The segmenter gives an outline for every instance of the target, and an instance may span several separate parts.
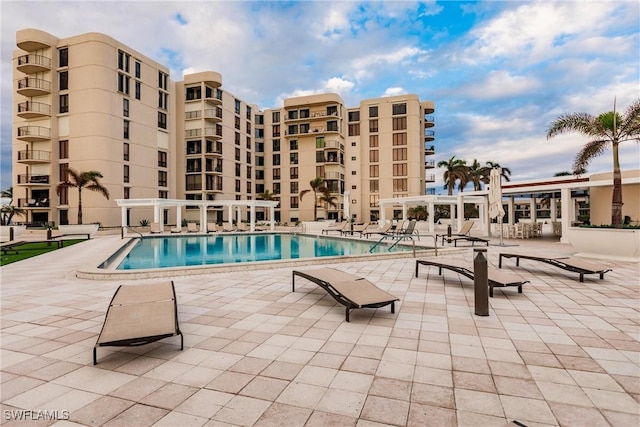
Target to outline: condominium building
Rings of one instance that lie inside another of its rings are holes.
[[[416,94],[363,100],[358,107],[347,107],[338,94],[328,93],[286,99],[280,108],[264,109],[240,99],[223,88],[221,74],[211,71],[184,75],[182,81],[171,81],[170,69],[106,35],[91,33],[61,39],[39,30],[27,29],[16,32],[17,49],[13,56],[14,101],[13,106],[13,203],[26,211],[25,222],[33,224],[51,223],[62,224],[76,221],[79,191],[73,188],[56,193],[58,183],[67,179],[67,169],[101,172],[101,184],[109,190],[110,200],[85,188],[82,194],[83,220],[109,226],[121,224],[121,211],[113,199],[165,198],[195,200],[247,200],[265,197],[265,192],[280,203],[275,212],[276,220],[288,223],[316,218],[339,219],[349,215],[366,222],[380,217],[378,199],[421,195],[434,190],[427,186],[436,179],[429,171],[434,165],[433,101],[420,101]],[[138,210],[127,213],[130,226],[153,217],[152,212]],[[207,220],[221,222],[227,220],[228,211],[210,207]],[[187,207],[181,218],[197,219],[199,210]],[[322,178],[322,191],[313,191],[309,182]],[[163,223],[173,223],[175,212],[165,211]],[[264,218],[265,212],[257,212],[258,219]],[[395,214],[387,211],[387,219]]]

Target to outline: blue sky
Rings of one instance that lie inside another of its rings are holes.
[[[279,106],[286,97],[329,91],[340,93],[348,106],[357,106],[362,99],[406,93],[417,93],[421,99],[435,101],[436,162],[452,157],[498,162],[512,171],[512,180],[543,178],[571,169],[572,159],[585,141],[583,136],[568,134],[546,141],[546,129],[552,119],[565,112],[599,113],[613,109],[614,97],[620,110],[640,97],[640,3],[634,1],[531,1],[345,2],[319,1],[257,2],[139,1],[133,2],[97,1],[2,1],[1,6],[1,100],[0,189],[11,186],[11,72],[16,30],[35,27],[62,38],[88,32],[102,32],[171,67],[173,80],[182,80],[183,73],[211,70],[222,73],[224,89],[244,100],[264,108]],[[622,169],[640,169],[640,147],[632,141],[621,146]],[[610,171],[611,151],[593,161],[587,172]],[[436,168],[437,192],[442,192],[442,170]]]

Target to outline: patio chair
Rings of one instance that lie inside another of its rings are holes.
[[[417,278],[420,265],[433,266],[438,267],[438,274],[442,275],[443,269],[450,270],[474,280],[474,275],[473,266],[463,262],[452,260],[444,260],[416,259],[415,276]],[[524,280],[515,274],[504,272],[488,266],[488,277],[489,295],[493,298],[493,287],[502,287],[517,286],[518,293],[522,293],[522,286],[530,280]]]
[[[178,226],[171,228],[170,232],[173,233],[178,234],[182,233],[182,229],[181,226]]]
[[[196,233],[199,231],[198,228],[197,224],[194,222],[189,222],[187,225],[187,232],[190,233]]]
[[[218,231],[218,228],[216,223],[214,222],[208,222],[207,225],[207,233],[216,232]]]
[[[350,322],[350,311],[355,309],[366,308],[379,308],[387,305],[391,305],[391,313],[395,313],[395,302],[400,299],[382,290],[366,279],[332,268],[320,268],[310,270],[300,271],[294,270],[292,273],[292,291],[295,292],[295,277],[300,276],[316,284],[325,290],[332,297],[338,302],[346,307],[346,321]]]
[[[509,253],[499,253],[499,268],[502,268],[502,258],[516,258],[516,266],[520,265],[520,259],[526,259],[546,263],[565,270],[578,273],[580,282],[584,282],[584,274],[598,274],[600,279],[604,280],[604,274],[612,270],[612,269],[575,257],[546,257],[527,254]]]
[[[365,230],[362,234],[363,235],[367,238],[371,235],[382,235],[386,236],[389,235],[392,225],[391,221],[387,223],[383,224],[383,226],[375,229],[369,229]]]
[[[446,234],[440,235],[436,235],[436,242],[439,237],[442,239],[442,245],[444,246],[445,242],[450,243],[454,243],[454,247],[458,247],[457,246],[458,241],[470,241],[474,247],[476,242],[483,243],[487,246],[489,245],[489,240],[482,238],[469,235],[475,221],[470,220],[463,222],[463,225],[458,233]]]
[[[152,234],[161,233],[163,232],[162,227],[161,227],[159,222],[152,222],[150,228],[150,233]]]
[[[238,223],[235,229],[236,232],[249,232],[250,230],[247,224],[243,222],[238,222]]]
[[[97,364],[97,347],[115,346],[120,347],[145,345],[166,338],[179,335],[181,351],[183,348],[183,336],[178,324],[177,305],[174,284],[170,281],[139,285],[122,285],[118,287],[109,305],[103,326],[93,349],[93,365]]]
[[[332,224],[327,228],[322,230],[320,234],[326,234],[328,235],[329,233],[334,231],[340,233],[338,234],[342,234],[344,230],[346,230],[347,226],[349,222],[347,221],[342,221],[344,222],[339,222]]]
[[[222,232],[233,232],[235,229],[234,225],[227,222],[222,224]]]
[[[357,233],[361,234],[363,232],[370,226],[370,222],[366,222],[359,224],[354,224],[352,230],[351,227],[347,227],[343,230],[341,234],[344,235],[353,235]]]

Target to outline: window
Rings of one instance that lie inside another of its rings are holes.
[[[281,122],[280,121],[280,112],[278,111],[274,111],[276,112],[272,112],[272,122],[277,123]]]
[[[252,162],[252,154],[251,152],[247,152],[246,155],[246,162],[247,164],[251,164]]]
[[[324,148],[325,146],[325,141],[324,137],[316,137],[316,148]]]
[[[124,93],[128,95],[130,93],[129,89],[130,81],[130,77],[127,76],[123,74],[119,73],[118,76],[118,91],[122,93]]]
[[[195,159],[187,159],[186,164],[186,172],[189,173],[197,173],[202,171],[201,165],[201,161],[200,157]]]
[[[187,148],[186,146],[187,151],[187,155],[194,154],[200,154],[201,152],[201,141],[199,140],[194,140],[192,141],[187,141]]]
[[[162,129],[167,129],[167,114],[163,112],[158,112],[158,127]]]
[[[324,152],[322,151],[316,151],[316,163],[324,163],[325,161]]]
[[[294,165],[297,164],[298,164],[298,153],[296,152],[292,153],[290,153],[290,159],[289,163]]]
[[[163,187],[167,187],[167,186],[168,178],[167,180],[168,173],[165,171],[158,171],[158,186]],[[198,177],[200,177],[199,174]]]
[[[369,117],[371,118],[378,117],[378,106],[370,106],[369,109]]]
[[[288,128],[287,134],[290,135],[294,135],[298,134],[298,125],[289,125]]]
[[[158,71],[158,87],[165,90],[168,90],[168,74],[167,74],[162,71]]]
[[[393,151],[393,161],[400,161],[407,160],[407,148],[394,148]]]
[[[379,162],[379,150],[370,150],[369,153],[369,162]]]
[[[393,192],[404,192],[408,191],[407,188],[407,182],[408,182],[406,178],[402,179],[393,179]]]
[[[277,152],[279,152],[281,148],[280,139],[274,139],[272,145],[272,151]]]
[[[290,197],[290,207],[293,208],[298,208],[299,206],[299,197],[297,196],[294,196]]]
[[[67,90],[69,89],[68,82],[68,71],[63,71],[59,73],[59,90]]]
[[[123,165],[123,182],[125,183],[129,183],[129,165]]]
[[[291,167],[290,170],[290,179],[298,179],[298,167]]]
[[[378,207],[379,195],[370,195],[370,197],[369,201],[370,207]]]
[[[315,176],[320,177],[324,177],[324,166],[316,166],[316,172]]]
[[[185,91],[187,101],[201,99],[201,87],[199,86],[195,86],[193,87],[187,87]]]
[[[407,134],[405,133],[398,133],[392,135],[392,142],[393,146],[403,145],[407,145]]]
[[[281,135],[280,126],[281,125],[272,125],[272,134],[274,137],[278,137]]]
[[[62,159],[67,159],[69,156],[69,147],[68,140],[60,140],[59,143],[59,158]]]
[[[379,166],[377,165],[370,165],[370,169],[369,173],[370,177],[379,177]]]
[[[393,176],[406,176],[407,174],[407,163],[401,163],[397,164],[393,164]]]
[[[129,65],[130,55],[125,52],[121,50],[118,50],[118,69],[122,70],[128,73],[129,71]]]
[[[161,167],[167,167],[167,152],[162,151],[158,151],[158,166]]]
[[[246,139],[246,148],[249,150],[251,150],[252,146],[251,137],[247,136]]]
[[[141,99],[141,82],[137,81],[135,81],[135,98],[139,100]]]
[[[63,48],[59,49],[59,67],[67,67],[68,65],[68,48]]]
[[[241,159],[241,152],[239,148],[235,148],[235,159],[236,161],[240,161]]]
[[[379,145],[379,136],[377,135],[370,135],[369,140],[369,146],[372,147],[378,147]]]
[[[247,179],[251,179],[252,177],[252,167],[250,166],[246,166],[246,177]],[[248,191],[250,191],[249,189]],[[250,186],[249,187],[250,189]]]
[[[256,114],[255,119],[255,124],[258,125],[264,125],[264,115],[260,114]]]
[[[290,193],[295,194],[297,194],[299,191],[299,184],[296,180],[296,182],[290,182]]]
[[[327,116],[337,116],[337,106],[328,106],[326,112],[327,110]]]
[[[290,145],[289,149],[292,150],[298,150],[298,140],[290,140]]]
[[[235,177],[240,177],[241,175],[241,167],[240,163],[236,163],[235,166]]]
[[[124,120],[123,123],[123,138],[125,139],[129,139],[130,137],[130,121],[128,120]]]
[[[300,133],[309,133],[310,128],[310,124],[306,123],[304,124],[300,124]]]
[[[130,187],[123,187],[123,198],[125,199],[129,199],[130,197]]]
[[[378,132],[379,128],[378,127],[378,120],[376,119],[372,120],[369,120],[369,132]]]
[[[129,161],[130,157],[129,150],[130,150],[129,143],[125,143],[127,142],[123,143],[123,160],[125,161]]]
[[[379,191],[379,180],[371,180],[370,183],[370,187],[369,191],[372,193],[378,193]]]
[[[293,120],[298,118],[298,111],[296,110],[291,110],[289,111],[288,112],[288,119]]]
[[[198,174],[194,175],[187,175],[185,181],[185,190],[188,191],[194,191],[201,190],[202,188],[202,175]]]
[[[256,165],[259,166],[264,166],[264,156],[256,156]]]
[[[397,115],[406,114],[406,103],[402,103],[398,104],[393,104],[392,107],[392,113],[393,115]]]
[[[251,120],[251,116],[252,110],[250,106],[247,106],[246,109],[246,119]]]
[[[272,157],[272,165],[280,165],[281,163],[281,161],[280,154],[273,154]]]
[[[235,132],[234,141],[235,141],[235,145],[240,145],[240,134],[239,132]]]
[[[349,124],[348,129],[348,135],[351,136],[356,136],[360,135],[360,124],[358,123],[354,123],[356,124]]]
[[[123,98],[123,116],[125,117],[129,117],[129,99]]]
[[[338,131],[338,122],[336,121],[328,121],[327,124],[327,131]]]
[[[395,130],[403,130],[407,129],[407,118],[405,117],[398,117],[392,119],[392,129]]]
[[[235,104],[235,112],[236,114],[240,114],[241,106],[241,101],[237,99],[234,100]]]
[[[135,61],[135,77],[137,78],[141,78],[141,64],[139,61]]]
[[[359,121],[360,119],[360,112],[358,111],[348,112],[348,121],[351,122]]]
[[[68,179],[68,174],[69,164],[67,163],[60,163],[59,166],[59,175],[60,181],[67,181]]]
[[[273,179],[275,180],[279,180],[281,176],[280,173],[280,168],[275,168],[271,171],[273,171]]]
[[[235,119],[235,129],[238,129],[238,131],[241,127],[241,121],[240,117],[236,116]]]
[[[59,113],[68,113],[69,111],[69,94],[59,95]]]
[[[158,193],[158,198],[167,199],[168,197],[168,191],[163,190],[159,190]]]

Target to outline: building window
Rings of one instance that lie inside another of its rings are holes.
[[[235,136],[234,140],[236,145],[240,145],[240,134],[239,132],[235,132]]]
[[[398,164],[393,164],[393,176],[407,176],[407,163],[400,163]]]
[[[298,125],[289,125],[288,127],[287,134],[290,135],[295,135],[299,133],[298,130]]]
[[[379,180],[370,180],[370,187],[369,191],[372,193],[378,193],[379,191]]]
[[[135,81],[135,98],[139,100],[141,99],[141,84],[139,81]]]
[[[252,142],[251,137],[247,136],[246,139],[246,148],[249,150],[251,150],[252,146]]]
[[[200,157],[195,159],[187,159],[186,166],[186,172],[189,173],[196,173],[201,172],[201,161]]]
[[[258,125],[264,125],[264,115],[260,114],[256,114],[255,119],[255,124]]]
[[[235,119],[235,129],[238,129],[238,131],[241,127],[241,121],[240,117],[236,116]]]
[[[273,171],[273,179],[275,180],[279,180],[281,175],[280,174],[280,168],[275,168],[271,171]]]
[[[251,134],[251,124],[248,120],[246,123],[246,132],[247,134]]]
[[[348,113],[348,121],[351,122],[355,122],[360,120],[360,112],[358,111],[353,111]]]
[[[276,112],[272,112],[272,122],[277,123],[281,122],[280,121],[280,112],[278,111],[274,111]]]
[[[281,154],[273,154],[272,157],[272,165],[280,165],[281,160],[280,155]]]
[[[128,73],[129,71],[129,65],[130,55],[120,50],[118,52],[118,69],[122,70]]]
[[[167,185],[168,179],[167,180],[168,173],[165,171],[158,171],[158,186],[163,187],[165,187],[169,186]],[[199,174],[198,177],[200,177]]]
[[[369,140],[369,146],[372,147],[378,147],[379,145],[379,136],[377,135],[370,135]]]
[[[407,179],[405,178],[403,179],[393,179],[393,192],[404,192],[408,191],[407,188]]]
[[[374,208],[379,206],[379,195],[370,195],[369,201],[370,207]]]
[[[296,182],[290,182],[290,193],[295,194],[297,194],[299,191],[299,184],[296,180]]]
[[[125,94],[129,95],[130,91],[129,90],[130,81],[130,77],[120,73],[118,73],[118,91]]]
[[[251,164],[252,162],[252,154],[251,152],[247,152],[246,155],[246,162],[247,164]]]
[[[241,159],[241,152],[239,148],[235,148],[235,159],[236,161],[240,161]]]
[[[393,104],[392,107],[392,113],[393,115],[397,115],[406,114],[406,103],[401,103],[397,104]]]
[[[162,129],[166,129],[167,127],[167,117],[166,113],[162,112],[158,112],[158,127]]]
[[[290,145],[289,149],[293,151],[294,150],[298,150],[298,140],[290,140]]]
[[[300,133],[309,133],[310,129],[310,124],[306,123],[302,124],[300,124]]]
[[[186,95],[186,100],[188,101],[193,100],[197,100],[201,99],[201,87],[199,86],[195,86],[193,87],[187,87],[185,91]]]
[[[59,67],[67,67],[68,65],[68,48],[63,48],[59,49]]]
[[[298,179],[298,167],[291,167],[290,170],[290,179]]]
[[[168,191],[163,190],[159,190],[158,193],[158,198],[167,199],[168,197]]]
[[[129,117],[129,99],[123,98],[123,116],[125,117]]]
[[[272,125],[272,136],[275,137],[279,137],[281,136],[280,125]]]
[[[377,165],[370,165],[370,174],[369,172],[370,177],[379,177],[379,166]]]
[[[392,135],[392,142],[393,146],[403,145],[407,145],[407,134],[405,133],[398,133]]]
[[[394,131],[397,130],[403,130],[407,129],[407,118],[405,117],[398,117],[392,119],[392,128]]]
[[[64,189],[63,187],[59,193],[59,204],[62,205],[66,205],[69,203],[68,198],[68,189],[66,186]],[[64,211],[61,211],[61,215],[62,217],[62,212]]]
[[[348,129],[348,135],[351,136],[356,136],[360,135],[360,124],[358,123],[354,123],[356,124],[349,124]]]
[[[165,90],[168,90],[168,74],[165,73],[161,71],[158,71],[158,87]]]
[[[59,95],[59,113],[68,113],[69,111],[69,94]]]
[[[298,111],[296,110],[291,110],[287,112],[288,114],[288,119],[293,120],[297,119],[298,117]]]
[[[327,131],[338,131],[338,122],[336,121],[328,121],[327,124]]]
[[[235,163],[235,177],[240,177],[241,175],[241,167],[240,163]]]
[[[324,151],[316,151],[316,163],[325,163]]]
[[[158,166],[161,167],[167,167],[167,152],[162,151],[158,151]]]
[[[235,180],[235,192],[241,192],[241,180]]]
[[[290,198],[290,207],[295,209],[299,207],[299,197],[297,196],[293,196],[291,197]]]
[[[324,137],[316,137],[316,148],[324,148],[325,146],[325,141]]]
[[[250,166],[246,166],[246,175],[247,179],[251,179],[252,177],[252,167]],[[250,191],[249,189],[248,191]]]
[[[237,99],[235,99],[234,102],[235,108],[234,110],[236,114],[240,114],[241,108],[241,101]]]
[[[190,141],[187,141],[187,148],[186,146],[187,151],[187,155],[198,154],[202,153],[201,152],[201,145],[202,145],[200,140],[194,140]]]
[[[185,190],[188,191],[194,191],[201,190],[202,186],[202,176],[199,174],[195,175],[187,175],[185,178]]]
[[[162,91],[158,91],[158,107],[165,110],[168,109],[168,94]]]
[[[123,187],[123,198],[125,199],[129,199],[130,197],[130,187]]]
[[[135,77],[137,78],[141,78],[141,64],[139,61],[135,61]]]
[[[407,160],[407,148],[394,148],[393,151],[393,161],[400,161]]]
[[[68,82],[68,71],[63,71],[59,73],[59,90],[67,90],[69,89]]]
[[[62,181],[67,181],[68,179],[68,174],[69,164],[67,163],[60,163],[59,166],[59,180]]]
[[[126,139],[130,139],[130,121],[128,120],[124,120],[123,123],[123,138]]]
[[[277,152],[279,152],[281,148],[280,139],[274,139],[272,143],[272,151]]]
[[[125,143],[127,142],[123,143],[123,160],[125,161],[129,161],[130,157],[129,152],[130,146],[129,148],[129,143]]]
[[[378,106],[370,106],[369,109],[369,117],[371,118],[378,117]]]
[[[62,159],[67,159],[69,156],[69,147],[68,140],[60,140],[59,143],[59,158]]]
[[[290,164],[294,165],[298,164],[298,153],[296,152],[292,153],[290,153]]]
[[[123,165],[123,182],[125,183],[129,183],[129,165]]]
[[[369,153],[369,162],[379,162],[379,150],[370,150]]]
[[[369,120],[369,132],[378,132],[379,130],[378,124],[378,120],[376,119],[372,120]]]

